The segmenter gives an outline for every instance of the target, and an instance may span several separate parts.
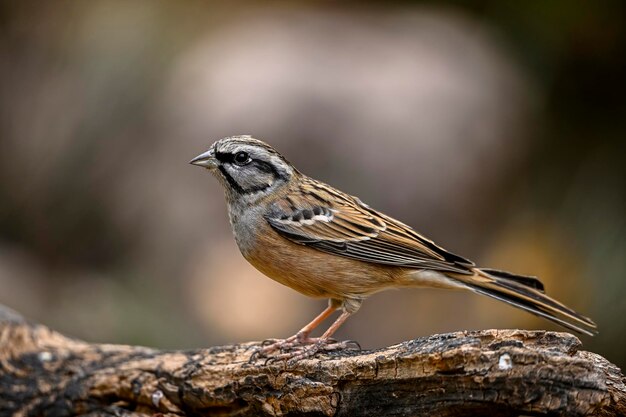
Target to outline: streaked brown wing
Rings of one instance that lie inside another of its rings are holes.
[[[402,223],[370,208],[357,198],[341,192],[329,186],[307,179],[298,191],[289,195],[274,203],[266,219],[273,228],[284,237],[296,243],[305,245],[332,254],[368,262],[418,269],[428,269],[465,274],[472,274],[471,270],[472,262],[444,250]]]

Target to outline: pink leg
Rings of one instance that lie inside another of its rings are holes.
[[[332,299],[330,305],[310,323],[305,326],[295,335],[285,340],[280,340],[262,349],[259,353],[262,357],[279,349],[284,352],[272,356],[269,360],[273,361],[280,360],[287,360],[291,363],[296,361],[314,356],[316,353],[324,351],[334,351],[338,350],[359,347],[358,343],[350,341],[344,342],[338,342],[330,338],[339,328],[360,306],[360,302],[349,304],[350,311],[344,310],[341,314],[324,333],[320,338],[309,338],[307,335],[338,308]],[[285,353],[284,349],[294,349],[286,352]],[[346,308],[345,301],[342,307]]]
[[[330,303],[328,307],[309,323],[300,330],[294,337],[301,341],[307,341],[310,333],[316,328],[339,308]]]
[[[337,300],[331,299],[327,308],[323,311],[309,323],[302,328],[294,335],[286,339],[280,340],[271,340],[271,343],[265,346],[258,351],[258,355],[265,356],[277,350],[281,350],[294,347],[299,345],[316,343],[319,339],[313,339],[309,338],[310,333],[339,308],[342,304]]]
[[[344,310],[341,314],[326,331],[321,337],[320,339],[324,340],[328,340],[338,329],[347,319],[352,313],[345,311]]]

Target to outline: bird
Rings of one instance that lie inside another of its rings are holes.
[[[272,339],[259,353],[263,356],[295,360],[314,355],[318,352],[348,347],[349,342],[339,342],[331,337],[349,317],[358,311],[363,301],[374,293],[395,288],[429,287],[466,290],[493,298],[554,322],[570,330],[589,335],[597,334],[597,326],[593,321],[545,294],[544,286],[538,278],[477,266],[474,262],[444,249],[409,226],[367,205],[359,199],[302,173],[270,145],[249,135],[224,137],[213,143],[207,151],[192,159],[191,164],[208,169],[223,186],[234,238],[244,258],[266,276],[306,296],[329,299],[328,307],[294,335],[285,339]],[[342,312],[320,337],[311,338],[310,333],[337,310]]]

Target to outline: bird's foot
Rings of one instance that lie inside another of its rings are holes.
[[[295,348],[316,343],[319,338],[310,338],[305,334],[299,333],[286,339],[268,339],[262,342],[260,347],[255,348],[250,358],[249,363],[253,362],[258,359],[263,358],[270,358],[272,354],[277,352],[284,353]]]
[[[261,358],[266,358],[265,364],[280,361],[286,361],[288,365],[292,365],[296,362],[300,360],[312,357],[319,353],[351,349],[362,350],[357,341],[340,341],[330,338],[319,338],[299,337],[296,335],[286,339],[270,340],[263,342],[263,347],[257,349],[250,357],[250,363]]]

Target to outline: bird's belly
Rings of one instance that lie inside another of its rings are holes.
[[[346,298],[363,297],[392,286],[397,282],[395,276],[398,272],[398,268],[364,262],[325,253],[309,247],[291,242],[283,238],[268,226],[264,233],[257,234],[255,243],[251,245],[239,245],[243,255],[248,261],[260,271],[272,279],[305,295],[317,298]]]

